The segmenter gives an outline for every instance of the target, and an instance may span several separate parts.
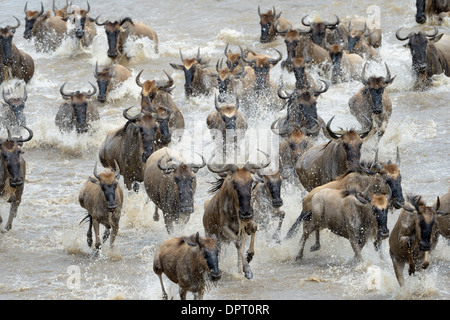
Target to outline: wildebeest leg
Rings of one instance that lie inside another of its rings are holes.
[[[275,217],[278,218],[278,225],[276,230],[273,236],[277,243],[280,243],[281,241],[280,237],[282,224],[284,220],[285,214],[286,213],[282,210],[280,210],[278,209],[274,214]]]
[[[316,240],[314,245],[312,246],[311,246],[310,250],[311,252],[319,250],[321,246],[320,243],[320,231],[318,230],[316,230]]]
[[[106,241],[110,235],[110,228],[106,228],[103,235],[102,242],[102,243],[106,242]]]
[[[166,227],[168,234],[171,234],[173,231],[173,219],[168,214],[163,211],[163,215]]]
[[[392,253],[390,250],[390,254],[393,264],[393,266],[395,274],[400,286],[402,287],[404,284],[403,271],[405,263],[402,261],[398,261]]]
[[[159,217],[158,208],[155,204],[155,209],[153,217],[154,222],[155,221],[159,221]]]
[[[157,274],[160,281],[161,288],[163,293],[163,299],[166,300],[168,299],[168,297],[164,287],[162,276],[162,273],[159,273]]]
[[[133,181],[133,187],[132,187],[134,192],[138,193],[139,189],[139,183],[135,181],[134,183]]]
[[[238,256],[241,260],[243,264],[243,270],[244,274],[247,279],[251,279],[253,278],[253,274],[249,265],[244,256],[243,251],[242,253],[241,243],[234,232],[227,226],[223,226],[223,234],[229,239],[234,242],[236,248],[238,253]]]
[[[298,254],[295,260],[299,260],[303,258],[303,255],[305,244],[309,236],[314,230],[315,228],[313,223],[305,221],[303,231],[303,233],[299,245],[300,243],[300,249]]]
[[[413,257],[413,251],[411,247],[408,248],[409,262],[409,267],[408,271],[409,275],[411,275],[415,273],[415,265]]]
[[[246,259],[249,264],[254,255],[255,250],[254,249],[255,237],[257,229],[257,225],[254,221],[250,221],[245,227],[247,234],[251,235],[250,245],[248,250],[246,254]]]
[[[180,287],[179,290],[180,299],[182,300],[186,300],[187,291],[186,288],[184,288]]]
[[[18,209],[20,202],[16,201],[12,201],[8,220],[6,226],[5,225],[5,230],[8,231],[12,228],[12,223],[14,218],[16,217]]]
[[[94,219],[93,224],[94,231],[95,235],[95,247],[98,251],[101,247],[101,243],[99,235],[99,222]]]
[[[363,261],[362,260],[361,252],[362,246],[359,242],[358,244],[358,240],[355,236],[351,235],[350,234],[349,240],[352,248],[355,254],[355,260],[359,262],[359,261]]]
[[[110,247],[112,248],[114,245],[115,239],[117,235],[119,227],[119,223],[118,219],[114,219],[112,222],[112,231],[110,241]]]
[[[87,233],[87,242],[89,247],[93,246],[92,245],[93,240],[92,239],[92,216],[89,215],[89,225]]]
[[[300,226],[303,220],[309,220],[311,215],[311,211],[302,211],[300,215],[291,227],[288,232],[286,236],[286,239],[290,239],[291,238],[297,233]]]

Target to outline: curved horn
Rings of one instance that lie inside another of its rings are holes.
[[[400,159],[400,155],[399,148],[397,145],[396,156],[396,164],[399,168],[401,163]]]
[[[98,16],[97,16],[95,20],[94,19],[95,24],[99,26],[103,26],[109,23],[110,22],[109,20],[105,20],[105,22],[101,23],[97,20],[99,19],[101,15],[100,15]]]
[[[115,168],[115,172],[114,170],[116,180],[119,180],[120,176],[120,168],[116,160],[114,159]]]
[[[333,116],[328,122],[326,126],[326,130],[331,138],[333,139],[331,140],[336,140],[340,139],[340,136],[331,130],[330,126],[335,116]]]
[[[96,160],[95,165],[93,171],[94,177],[98,179],[99,181],[101,180],[99,175],[97,171],[97,162]]]
[[[88,1],[87,2],[87,9],[85,13],[85,14],[89,13],[90,9],[90,5]]]
[[[370,119],[364,115],[363,116],[370,124],[370,126],[368,130],[364,132],[358,132],[359,135],[361,139],[363,139],[367,138],[372,131],[373,127],[373,123],[372,119]]]
[[[400,34],[400,30],[403,28],[401,28],[397,30],[396,34],[396,38],[401,41],[408,40],[410,38],[411,34],[411,32],[408,36],[404,37],[401,37]]]
[[[319,80],[324,83],[324,88],[319,90],[314,89],[314,94],[317,95],[324,93],[328,90],[329,86],[328,86],[327,82],[323,81],[325,80]]]
[[[198,165],[196,164],[189,164],[189,167],[195,172],[196,172],[200,169],[206,166],[206,162],[203,156],[203,155],[197,153],[202,159],[202,163]]]
[[[220,113],[221,111],[218,100],[217,95],[216,93],[215,96],[215,109],[218,110],[216,111]]]
[[[60,93],[63,97],[64,98],[69,98],[73,97],[75,93],[74,92],[70,93],[69,94],[64,92],[64,88],[67,83],[66,81],[60,88]]]
[[[98,76],[98,61],[96,61],[95,69],[94,74],[94,76],[97,80]]]
[[[184,59],[181,49],[179,49],[179,52],[182,63],[184,63]]]
[[[22,124],[22,127],[26,129],[28,131],[29,135],[28,137],[24,139],[25,138],[21,138],[21,137],[17,139],[17,142],[21,142],[21,143],[30,141],[33,137],[33,131],[29,128],[27,126],[23,126]]]
[[[293,93],[285,95],[282,95],[281,91],[282,89],[282,85],[278,88],[277,93],[279,97],[280,98],[284,100],[289,99],[292,95]]]
[[[198,50],[197,55],[195,59],[196,61],[200,62],[201,59],[200,54],[200,49],[198,46]]]
[[[164,70],[163,71],[166,75],[168,79],[168,81],[167,82],[163,82],[161,81],[156,83],[156,86],[159,88],[157,89],[164,90],[170,88],[174,83],[174,81],[172,77]]]
[[[163,158],[169,154],[165,154],[158,160],[157,164],[158,168],[166,173],[170,173],[171,171],[176,170],[177,166],[175,163],[173,163],[169,166],[167,166],[163,167],[161,163]],[[166,162],[167,165],[167,163],[172,161],[172,158],[169,158]]]
[[[25,85],[24,87],[24,94],[22,99],[24,103],[27,99],[27,90]]]
[[[391,73],[389,68],[386,62],[385,64],[386,69],[386,73],[387,73],[385,78],[384,79],[384,83],[387,84],[392,83],[396,76],[392,77],[391,78]]]
[[[11,30],[14,30],[18,28],[20,25],[20,21],[16,16],[12,16],[16,19],[17,23],[17,25],[15,26],[9,26],[7,27]]]
[[[264,154],[266,158],[266,162],[258,165],[259,164],[251,164],[247,162],[244,167],[246,169],[250,171],[261,169],[265,168],[269,166],[271,162],[270,155],[267,153],[259,149],[256,149],[260,152]]]
[[[227,43],[225,48],[224,51],[225,56],[228,58],[228,54],[227,53],[229,45],[229,43]]]
[[[128,110],[134,107],[132,106],[127,108],[123,111],[123,117],[128,120],[132,122],[139,120],[142,116],[142,112],[141,112],[134,116],[130,116],[128,113]]]
[[[368,79],[366,79],[366,71],[367,61],[364,65],[361,76],[361,81],[365,86],[368,85]]]
[[[227,172],[233,172],[237,170],[238,169],[237,165],[233,164],[229,164],[222,166],[216,166],[209,163],[206,165],[211,172],[219,174]]]
[[[305,19],[309,16],[307,15],[305,16],[301,19],[302,24],[305,26],[311,27],[311,24],[310,23],[306,23],[306,20]]]
[[[268,59],[268,62],[272,64],[273,65],[277,64],[278,62],[282,60],[282,53],[278,50],[274,48],[274,49],[279,55],[279,57],[275,59],[275,58]]]
[[[329,28],[335,28],[339,25],[340,21],[339,17],[335,14],[336,20],[336,22],[334,23],[325,22],[325,26]]]
[[[137,85],[142,88],[143,87],[143,83],[140,81],[140,77],[142,73],[144,70],[141,70],[136,77],[136,79],[135,80]]]
[[[439,30],[437,26],[434,26],[434,30],[432,34],[425,34],[427,38],[428,37],[431,38],[436,36],[438,34]]]
[[[5,88],[3,88],[2,93],[3,98],[5,102],[9,105],[11,104],[10,99],[7,99],[6,95]]]
[[[27,6],[28,2],[27,1],[24,7],[24,13],[27,14]]]
[[[97,93],[97,89],[96,86],[94,86],[90,81],[89,84],[93,87],[93,91],[94,92],[90,93],[92,91],[90,91],[87,93],[82,93],[84,94],[86,98],[90,98],[91,97]]]
[[[38,16],[42,16],[42,15],[44,12],[44,7],[42,1],[41,3],[41,9],[39,13],[38,12]]]
[[[286,128],[283,130],[282,131],[280,127],[276,128],[276,125],[280,122],[281,118],[281,117],[277,119],[271,124],[271,129],[274,134],[282,136],[283,135],[285,135],[289,133],[287,128]],[[276,131],[277,129],[278,131],[278,132]]]

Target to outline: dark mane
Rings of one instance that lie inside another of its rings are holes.
[[[223,184],[225,179],[223,178],[216,178],[215,181],[211,182],[208,182],[212,185],[211,187],[208,191],[209,194],[215,194],[221,188]]]
[[[363,161],[364,162],[360,162],[359,166],[354,166],[350,167],[347,171],[340,175],[335,178],[335,180],[343,179],[343,178],[349,174],[354,172],[356,173],[368,175],[373,175],[377,173],[371,170],[372,164],[371,162]]]
[[[131,122],[132,121],[127,121],[125,125],[118,130],[117,131],[115,134],[115,136],[122,136],[126,131],[128,126]]]

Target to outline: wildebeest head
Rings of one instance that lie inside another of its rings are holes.
[[[398,147],[397,152],[395,164],[391,161],[378,163],[378,149],[375,156],[374,165],[372,169],[382,175],[384,179],[390,188],[391,192],[391,200],[393,204],[396,209],[400,209],[405,202],[403,195],[401,182],[402,180],[399,167],[400,167],[400,155]]]
[[[257,174],[263,184],[271,198],[272,206],[275,208],[279,208],[283,205],[283,201],[281,197],[281,188],[282,182],[285,177],[282,177],[279,170],[272,174],[261,174],[261,170],[257,170]]]
[[[60,9],[57,9],[55,4],[55,0],[53,0],[52,9],[55,16],[58,16],[62,18],[67,18],[69,15],[67,11],[69,4],[68,0],[66,0],[66,2],[65,6]]]
[[[41,17],[44,13],[44,9],[42,1],[41,3],[41,7],[40,11],[27,10],[27,2],[24,8],[25,18],[25,29],[23,35],[24,39],[31,39],[32,35],[32,31],[35,23],[39,17]]]
[[[145,163],[154,150],[154,144],[156,139],[156,135],[159,127],[158,119],[166,119],[170,116],[168,114],[162,117],[155,113],[150,112],[146,110],[142,110],[141,112],[134,116],[128,115],[128,110],[133,107],[127,107],[123,112],[124,118],[128,120],[127,125],[126,123],[125,127],[133,126],[129,129],[138,134],[140,138],[138,143],[142,145],[142,150],[141,159],[143,163]]]
[[[2,63],[6,66],[11,66],[13,62],[13,44],[12,42],[15,31],[20,25],[20,21],[17,17],[13,17],[17,20],[17,25],[15,26],[9,26],[9,25],[4,28],[0,28],[0,43],[1,47]]]
[[[199,238],[199,232],[197,232],[195,236],[193,235],[189,237],[184,237],[183,240],[189,245],[194,247],[198,246],[201,251],[203,257],[209,271],[209,276],[212,281],[218,281],[221,277],[221,272],[219,268],[219,261],[218,256],[219,250],[217,238],[214,236],[211,238]]]
[[[260,11],[260,7],[258,5],[258,14],[260,18],[261,33],[260,38],[260,42],[262,43],[266,43],[272,41],[276,34],[275,25],[276,20],[281,16],[281,12],[277,14],[275,8],[272,9],[274,10],[270,10],[265,13],[261,13]]]
[[[185,78],[185,85],[184,83],[185,92],[188,96],[197,94],[194,90],[194,84],[199,77],[199,70],[208,64],[210,61],[205,59],[200,56],[200,48],[198,48],[197,56],[191,59],[189,58],[184,58],[182,54],[181,49],[179,51],[181,60],[183,64],[181,65],[170,63],[171,67],[176,70],[180,70],[184,72]]]
[[[120,170],[118,164],[114,159],[116,171],[97,173],[97,163],[96,161],[93,173],[95,178],[89,177],[89,180],[93,183],[98,185],[101,189],[104,196],[104,200],[107,206],[107,210],[111,212],[115,211],[117,207],[116,194],[116,190],[118,186],[118,181],[120,177]]]
[[[324,87],[320,89],[310,88],[306,90],[296,89],[291,93],[283,94],[281,85],[278,90],[278,96],[282,99],[287,101],[287,122],[293,126],[291,127],[300,127],[304,129],[306,134],[316,136],[320,130],[320,126],[317,111],[317,100],[320,95],[328,90],[328,85],[325,81],[321,81],[324,83]]]
[[[88,114],[88,99],[95,95],[97,91],[96,87],[91,83],[90,84],[93,88],[93,92],[86,92],[88,93],[78,91],[67,93],[64,92],[64,88],[67,82],[65,82],[60,88],[60,93],[65,100],[70,100],[70,105],[72,109],[72,116],[76,125],[76,131],[79,133],[84,133],[88,131],[89,127],[87,120]]]
[[[429,43],[433,43],[439,41],[443,35],[443,34],[438,35],[438,28],[434,25],[434,32],[430,34],[420,31],[416,33],[412,32],[406,37],[401,36],[400,33],[401,28],[396,32],[396,36],[398,40],[403,41],[408,40],[407,47],[409,47],[412,57],[412,67],[415,72],[418,76],[426,77],[428,72],[428,67],[427,50]]]
[[[390,71],[386,63],[385,62],[386,72],[386,77],[377,77],[373,76],[368,78],[366,76],[366,70],[367,62],[363,68],[361,78],[361,80],[365,87],[364,93],[369,93],[370,104],[372,105],[372,112],[375,114],[381,114],[383,111],[383,104],[382,99],[384,91],[386,86],[393,82],[396,76],[392,77]]]
[[[111,88],[113,79],[116,77],[116,73],[113,72],[114,68],[112,62],[109,67],[106,67],[100,71],[98,69],[98,63],[96,63],[96,64],[94,75],[95,79],[96,77],[98,88],[98,92],[97,100],[103,104],[106,100],[106,96],[110,89]]]
[[[224,126],[226,130],[235,130],[236,126],[237,112],[239,108],[239,100],[236,96],[236,103],[234,106],[229,104],[225,105],[219,106],[219,104],[217,96],[215,96],[215,108],[220,118],[223,122]]]
[[[87,10],[81,9],[77,6],[71,6],[68,11],[69,15],[67,18],[63,18],[63,20],[68,21],[70,21],[74,26],[75,37],[78,39],[82,39],[84,37],[85,31],[86,20],[92,21],[93,22],[95,20],[88,16],[88,14],[90,10],[90,5],[88,1],[87,2]]]
[[[229,67],[222,68],[222,64],[223,60],[217,61],[216,67],[217,75],[218,87],[219,91],[218,100],[220,102],[225,102],[227,94],[230,90],[231,84],[230,84],[233,80],[241,78],[245,75],[245,71],[243,61],[240,59],[237,61],[240,62],[241,67],[237,73],[233,73]],[[229,60],[226,64],[228,65]]]
[[[440,200],[437,196],[437,201],[434,207],[426,206],[426,204],[422,197],[418,195],[414,196],[408,196],[408,201],[412,206],[412,207],[407,204],[402,207],[409,212],[415,212],[416,210],[415,229],[420,232],[415,233],[418,238],[419,242],[419,249],[422,251],[429,252],[432,248],[432,244],[436,242],[437,238],[437,230],[435,222],[436,220],[436,213],[440,206]],[[428,267],[429,262],[427,255],[425,258],[425,264],[421,266],[424,268]]]
[[[182,162],[169,156],[163,165],[162,160],[167,155],[163,155],[158,161],[158,168],[168,175],[170,175],[177,188],[177,193],[181,213],[194,213],[194,195],[196,188],[196,174],[200,168],[203,168],[206,164],[206,163],[202,155],[202,164],[186,163]]]
[[[234,73],[235,69],[239,66],[241,66],[242,60],[241,58],[243,53],[243,50],[240,46],[240,53],[234,53],[230,51],[232,50],[228,50],[229,45],[227,42],[226,48],[225,46],[224,52],[226,59],[226,64],[230,72]],[[240,71],[242,70],[237,70]]]
[[[27,94],[26,87],[24,87],[24,94],[22,98],[7,98],[4,88],[2,93],[4,101],[5,101],[11,110],[14,115],[14,124],[20,126],[24,126],[26,123],[25,116],[23,112],[24,111],[25,103],[27,99]]]
[[[327,22],[320,19],[318,19],[314,21],[308,23],[305,19],[309,16],[307,15],[301,19],[303,25],[306,26],[310,27],[309,33],[311,33],[311,37],[313,42],[318,45],[322,46],[325,36],[327,28],[328,29],[335,29],[339,25],[340,21],[339,17],[336,15],[336,22]]]
[[[416,0],[416,13],[415,18],[416,22],[422,24],[426,22],[425,6],[427,0]]]
[[[167,81],[146,80],[143,83],[140,79],[141,75],[144,70],[141,70],[137,76],[135,80],[137,85],[142,88],[141,93],[141,108],[150,111],[154,111],[151,106],[154,101],[160,90],[165,92],[166,94],[170,94],[174,87],[173,88],[174,81],[172,77],[164,71],[168,79]]]
[[[348,27],[348,37],[347,50],[349,53],[353,53],[353,51],[358,43],[358,42],[363,41],[365,41],[365,38],[370,37],[371,33],[367,33],[368,29],[366,24],[364,24],[364,28],[361,30],[353,29],[352,31],[351,26],[351,22],[350,20]]]
[[[357,168],[360,166],[361,148],[364,141],[368,139],[373,131],[372,122],[369,129],[365,132],[358,132],[354,129],[346,130],[342,130],[338,133],[331,130],[330,126],[334,116],[328,121],[326,126],[323,131],[324,135],[329,139],[341,145],[344,151],[346,156],[346,160],[349,168]]]
[[[327,47],[332,63],[332,76],[331,81],[334,85],[335,84],[341,80],[342,74],[341,64],[344,51],[343,48],[344,47],[340,44],[332,44],[334,45],[330,45]]]
[[[251,193],[254,180],[252,175],[256,173],[256,170],[268,167],[271,163],[269,155],[259,150],[261,152],[265,155],[266,161],[261,164],[252,164],[248,162],[241,168],[234,164],[219,165],[208,163],[208,169],[212,172],[216,173],[223,177],[219,189],[228,188],[234,196],[233,195],[233,200],[239,219],[244,220],[251,219],[253,216],[253,209],[251,203]]]
[[[112,59],[116,59],[121,53],[122,48],[120,46],[120,35],[122,31],[122,26],[127,22],[133,24],[132,18],[128,17],[124,18],[119,21],[110,22],[109,19],[101,23],[98,20],[100,16],[98,16],[95,20],[96,25],[100,26],[104,26],[107,38],[108,44],[108,49],[107,53],[108,57]]]
[[[281,67],[289,71],[292,71],[293,65],[292,67],[293,61],[293,60],[297,55],[297,49],[300,43],[301,39],[301,35],[299,31],[297,30],[289,30],[284,36],[284,40],[285,42],[287,55],[285,60],[281,63]]]
[[[255,86],[255,90],[258,91],[265,90],[270,83],[270,69],[278,63],[282,58],[282,54],[278,49],[274,49],[278,54],[278,58],[271,58],[264,55],[257,55],[252,58],[254,59],[248,60],[245,56],[242,57],[243,61],[249,65],[254,70],[256,79]]]
[[[0,148],[2,160],[6,164],[6,168],[8,172],[9,176],[9,184],[11,188],[16,188],[21,186],[24,182],[24,178],[21,166],[21,154],[24,152],[20,149],[23,143],[31,140],[33,136],[32,130],[25,126],[22,126],[27,130],[29,134],[27,138],[21,138],[12,137],[9,129],[7,127],[8,137],[5,139],[0,139]]]

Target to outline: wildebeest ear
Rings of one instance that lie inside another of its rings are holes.
[[[173,63],[169,63],[173,69],[177,70],[181,70],[184,71],[184,66],[182,65],[178,65]]]
[[[89,175],[89,179],[92,183],[99,184],[99,181],[97,179],[90,176]]]
[[[429,41],[434,43],[437,42],[441,39],[444,34],[442,33],[430,39],[429,40]]]
[[[434,207],[434,210],[437,212],[440,206],[440,199],[438,195],[436,203]]]

